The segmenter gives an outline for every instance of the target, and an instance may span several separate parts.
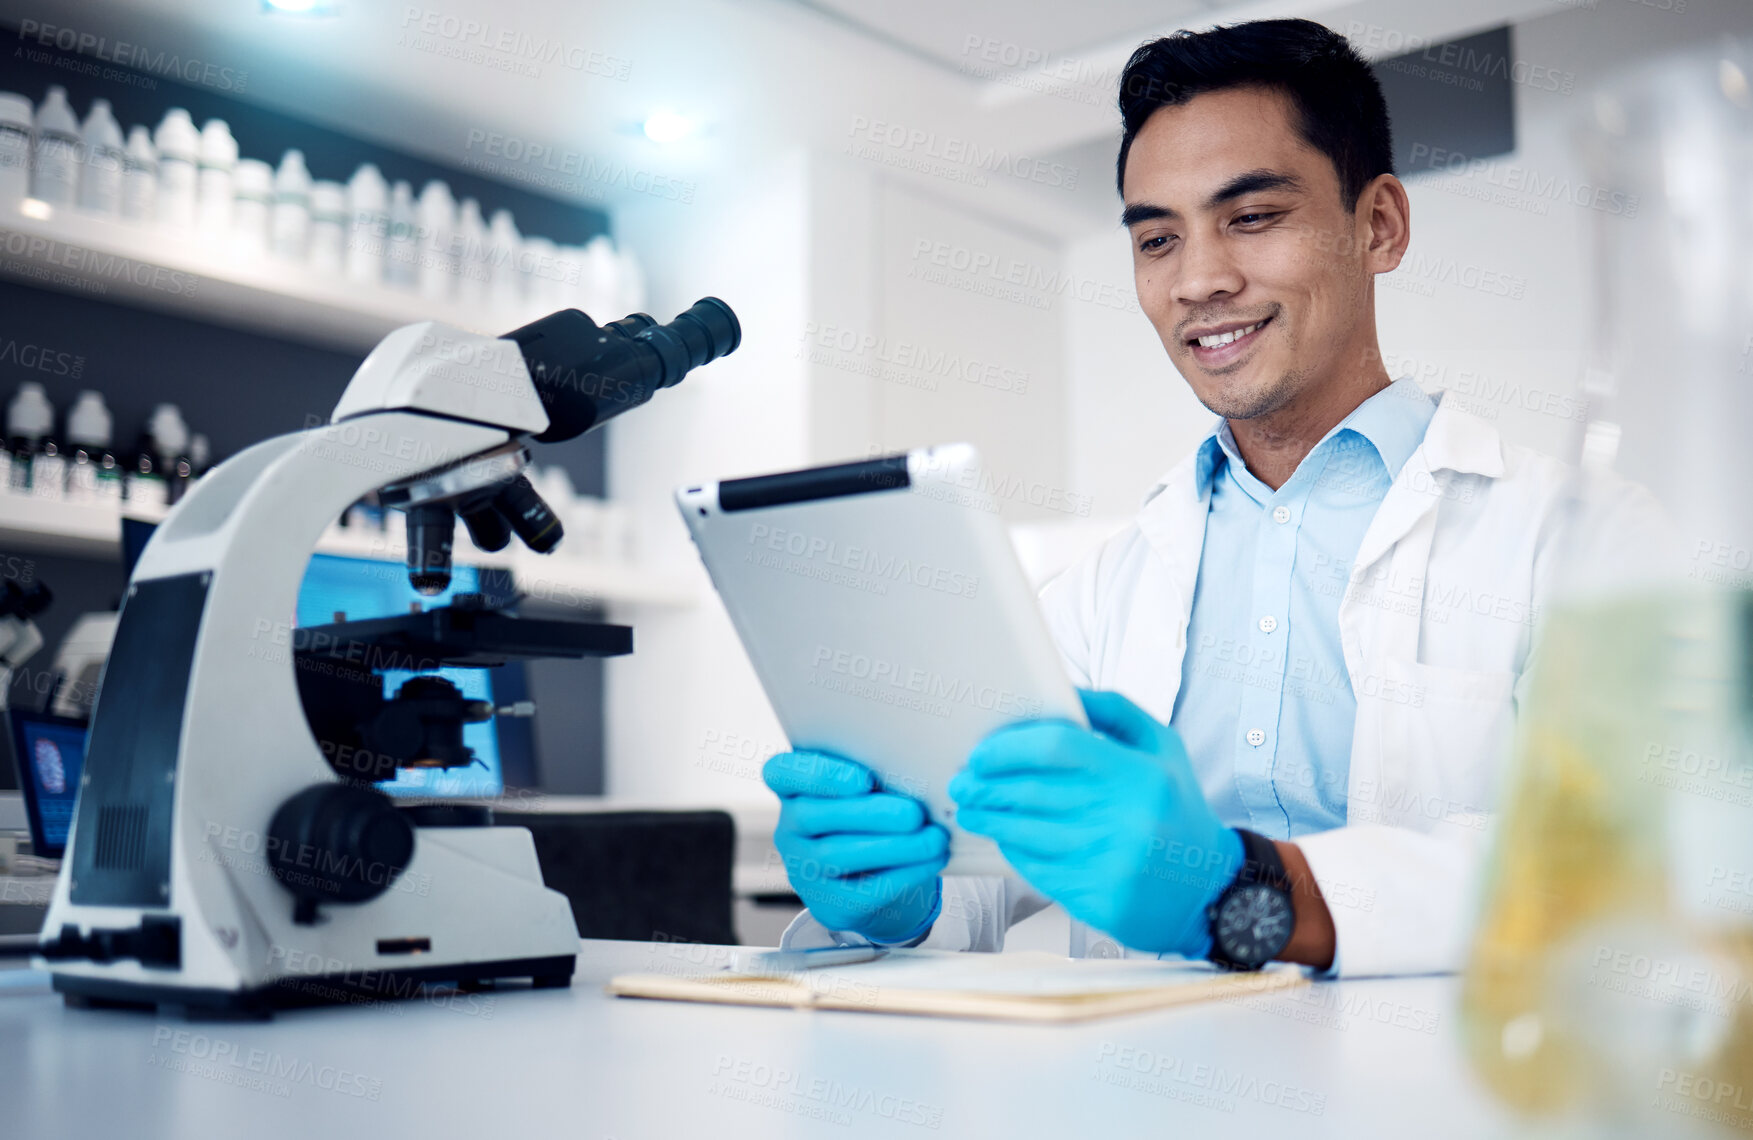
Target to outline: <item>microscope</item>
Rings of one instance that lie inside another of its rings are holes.
[[[17,670],[43,646],[43,637],[35,620],[53,602],[53,594],[42,582],[32,580],[21,582],[9,579],[0,581],[0,712],[8,706],[10,689]]]
[[[281,1006],[409,995],[428,983],[475,985],[526,977],[537,987],[569,986],[579,938],[566,897],[545,887],[528,829],[493,826],[490,811],[458,805],[399,805],[374,785],[405,768],[468,765],[462,726],[495,714],[431,671],[545,657],[628,654],[632,635],[626,626],[520,618],[469,595],[411,614],[294,628],[290,620],[308,559],[327,525],[367,494],[405,515],[409,583],[428,596],[448,588],[456,520],[483,550],[502,550],[514,537],[541,553],[561,541],[561,525],[524,476],[532,444],[571,439],[634,407],[740,344],[740,324],[724,302],[705,297],[666,325],[640,313],[600,326],[579,310],[556,312],[497,339],[431,321],[393,330],[359,366],[326,425],[257,443],[210,471],[175,506],[143,551],[127,589],[93,716],[72,833],[37,952],[68,1004],[167,1007],[202,1016],[262,1016]],[[386,697],[384,670],[416,673]]]

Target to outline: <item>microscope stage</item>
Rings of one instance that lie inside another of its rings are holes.
[[[299,657],[347,661],[372,669],[374,661],[419,660],[423,669],[443,667],[490,667],[516,660],[620,656],[632,653],[632,627],[612,624],[516,617],[496,610],[449,606],[411,614],[296,628],[293,647]]]

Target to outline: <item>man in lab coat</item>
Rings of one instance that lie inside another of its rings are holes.
[[[1408,194],[1392,172],[1389,120],[1379,84],[1342,37],[1309,21],[1275,20],[1172,36],[1140,47],[1121,78],[1118,177],[1140,304],[1195,396],[1220,418],[1207,439],[1154,488],[1134,522],[1048,586],[1041,604],[1070,672],[1084,693],[1091,728],[1039,723],[994,733],[951,785],[961,825],[996,839],[1020,878],[942,877],[946,838],[914,801],[878,790],[866,769],[837,758],[789,752],[770,760],[766,777],[783,802],[776,842],[809,912],[786,933],[789,947],[862,941],[970,950],[1001,950],[1006,928],[1054,901],[1071,913],[1073,955],[1184,954],[1249,969],[1276,958],[1349,975],[1455,970],[1464,955],[1472,893],[1538,619],[1550,594],[1572,483],[1563,464],[1503,441],[1490,425],[1389,376],[1378,350],[1373,278],[1397,268],[1411,238]],[[1600,489],[1590,526],[1594,540],[1640,533],[1654,504],[1620,483]]]

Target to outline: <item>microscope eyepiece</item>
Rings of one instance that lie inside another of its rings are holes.
[[[657,350],[665,365],[665,378],[661,386],[667,387],[679,382],[688,371],[734,351],[740,343],[740,323],[725,303],[714,297],[706,297],[697,302],[666,325],[653,323],[637,334],[636,339],[648,342]]]
[[[677,384],[689,371],[735,350],[740,343],[740,325],[733,311],[723,301],[707,296],[665,325],[640,312],[601,326],[577,309],[559,311],[507,334],[519,347],[551,423],[547,430],[533,438],[543,443],[571,439],[650,399],[657,390]]]

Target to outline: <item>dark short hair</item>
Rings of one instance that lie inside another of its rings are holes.
[[[1201,93],[1250,86],[1280,91],[1288,96],[1298,116],[1301,138],[1330,158],[1337,172],[1343,202],[1353,209],[1365,186],[1378,175],[1394,172],[1391,128],[1383,91],[1371,68],[1343,36],[1318,23],[1302,19],[1276,19],[1243,23],[1201,32],[1184,31],[1146,43],[1133,53],[1121,77],[1118,104],[1125,127],[1117,159],[1117,186],[1122,192],[1128,152],[1139,130],[1158,108],[1182,105]]]

